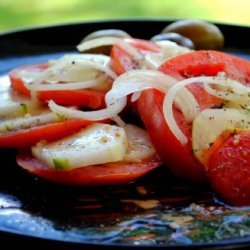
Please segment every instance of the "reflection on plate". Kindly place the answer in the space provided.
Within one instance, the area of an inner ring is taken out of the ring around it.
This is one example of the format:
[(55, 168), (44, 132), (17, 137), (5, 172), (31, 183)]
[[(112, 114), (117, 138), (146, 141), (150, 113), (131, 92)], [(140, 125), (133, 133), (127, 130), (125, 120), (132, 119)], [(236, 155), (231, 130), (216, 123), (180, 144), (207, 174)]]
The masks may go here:
[[(128, 247), (140, 245), (145, 246), (161, 246), (169, 248), (180, 246), (192, 247), (241, 246), (250, 246), (250, 208), (234, 208), (225, 206), (208, 187), (196, 187), (173, 177), (166, 168), (158, 169), (137, 182), (126, 186), (94, 188), (78, 188), (66, 187), (49, 183), (31, 176), (15, 165), (15, 152), (7, 150), (1, 150), (0, 157), (6, 159), (1, 169), (0, 182), (0, 240), (10, 236), (17, 237), (15, 233), (39, 238), (57, 240), (62, 243), (69, 242), (73, 245), (77, 242), (81, 245), (92, 244), (96, 247), (105, 247), (113, 245)], [(60, 56), (63, 51), (73, 51), (75, 46), (85, 34), (97, 29), (108, 28), (121, 28), (138, 37), (148, 38), (164, 27), (167, 22), (159, 21), (149, 22), (137, 21), (80, 24), (47, 28), (7, 34), (0, 37), (0, 73), (3, 74), (12, 68), (29, 63), (36, 63)], [(226, 51), (248, 58), (250, 54), (248, 49), (249, 39), (246, 35), (248, 28), (222, 25), (221, 27), (226, 38), (227, 44)], [(70, 38), (65, 39), (65, 34), (70, 34)], [(148, 29), (149, 25), (156, 28)], [(32, 244), (27, 239), (26, 244)]]

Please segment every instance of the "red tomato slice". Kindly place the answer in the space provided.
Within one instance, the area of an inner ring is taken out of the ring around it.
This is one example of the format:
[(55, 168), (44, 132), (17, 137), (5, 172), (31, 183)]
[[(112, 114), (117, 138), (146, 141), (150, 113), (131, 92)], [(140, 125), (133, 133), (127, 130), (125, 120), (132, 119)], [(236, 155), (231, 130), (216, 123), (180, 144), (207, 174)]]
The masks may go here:
[(158, 52), (160, 51), (160, 47), (154, 43), (147, 40), (132, 38), (125, 38), (124, 41), (128, 43), (134, 47), (142, 51), (147, 51)]
[[(87, 107), (93, 109), (97, 109), (105, 107), (105, 92), (92, 90), (55, 90), (51, 91), (38, 91), (37, 97), (42, 101), (54, 100), (58, 105), (65, 105), (69, 106), (72, 105), (82, 107)], [(41, 71), (45, 70), (48, 66), (48, 64), (38, 64), (36, 65), (31, 65), (22, 67), (14, 70), (10, 72), (9, 76), (11, 81), (11, 85), (13, 89), (14, 89), (19, 93), (28, 96), (30, 95), (30, 91), (26, 88), (22, 79), (17, 76), (17, 73), (21, 70), (32, 72), (37, 71)]]
[(7, 132), (0, 135), (0, 148), (26, 148), (31, 146), (41, 140), (52, 141), (65, 137), (71, 134), (94, 122), (90, 121), (82, 120), (78, 119), (73, 120), (69, 120), (50, 124), (14, 131)]
[(214, 144), (211, 148), (208, 153), (207, 174), (209, 181), (214, 189), (219, 194), (227, 201), (234, 205), (250, 205), (250, 131), (238, 131), (235, 135), (229, 135), (226, 139), (225, 136), (219, 138)]
[[(111, 67), (116, 74), (120, 75), (130, 70), (137, 69), (139, 68), (138, 62), (136, 62), (128, 52), (124, 50), (118, 45), (114, 45), (111, 50), (111, 54), (110, 54), (112, 61)], [(155, 44), (151, 42), (145, 40), (139, 39), (125, 39), (124, 42), (126, 42), (130, 44), (134, 47), (142, 51), (146, 51), (159, 52), (159, 47)]]
[[(189, 139), (189, 143), (185, 145), (181, 145), (179, 141), (174, 137), (164, 119), (162, 108), (163, 94), (159, 92), (151, 90), (146, 90), (138, 100), (138, 110), (154, 145), (157, 151), (166, 162), (171, 170), (176, 174), (187, 179), (194, 181), (205, 181), (205, 176), (203, 166), (199, 163), (192, 153), (191, 136), (192, 129), (191, 124), (186, 123), (181, 112), (174, 108), (174, 113), (177, 123), (183, 132)], [(223, 71), (230, 77), (236, 80), (243, 81), (243, 83), (248, 83), (250, 79), (250, 62), (229, 55), (221, 52), (211, 51), (197, 51), (186, 54), (177, 56), (169, 60), (160, 67), (159, 70), (180, 80), (189, 77), (204, 75), (215, 75), (220, 72)], [(201, 85), (194, 84), (189, 87), (190, 91), (194, 94), (202, 110), (206, 108), (210, 108), (217, 105), (220, 105), (221, 100), (205, 92), (205, 91)]]
[(177, 56), (169, 60), (160, 67), (159, 70), (165, 73), (175, 77), (181, 80), (187, 78), (204, 75), (209, 76), (214, 76), (221, 72), (225, 72), (228, 77), (246, 84), (250, 84), (250, 62), (242, 59), (222, 52), (214, 51), (196, 51), (178, 56)]
[(88, 186), (103, 185), (108, 185), (123, 184), (131, 182), (135, 180), (145, 174), (151, 171), (161, 164), (161, 162), (158, 157), (154, 157), (150, 159), (145, 160), (141, 162), (124, 162), (110, 163), (98, 165), (84, 167), (71, 170), (55, 170), (50, 168), (44, 163), (35, 158), (29, 153), (20, 153), (17, 157), (17, 162), (20, 166), (28, 171), (33, 174), (53, 182), (70, 185)]
[[(163, 114), (162, 106), (164, 97), (164, 94), (156, 90), (146, 90), (148, 91), (143, 91), (137, 103), (139, 112), (157, 152), (163, 159), (167, 163), (169, 168), (177, 175), (196, 182), (201, 182), (205, 180), (205, 176), (202, 165), (198, 161), (193, 155), (191, 142), (190, 139), (188, 143), (184, 146), (177, 140), (170, 130), (168, 126), (165, 121)], [(188, 138), (191, 138), (192, 132), (192, 124), (186, 122), (181, 112), (176, 109), (174, 111), (175, 118), (178, 124), (184, 133)]]
[(43, 64), (31, 65), (21, 67), (13, 70), (9, 72), (9, 76), (11, 83), (12, 88), (15, 90), (19, 93), (26, 96), (30, 96), (30, 90), (26, 88), (23, 81), (18, 75), (19, 72), (23, 70), (25, 71), (32, 72), (41, 72), (48, 68), (48, 64), (46, 63)]
[(52, 91), (39, 91), (38, 95), (37, 95), (40, 100), (45, 101), (52, 100), (58, 104), (61, 105), (71, 106), (72, 105), (80, 107), (88, 107), (92, 109), (100, 109), (105, 107), (105, 92), (103, 92), (92, 90), (54, 90)]

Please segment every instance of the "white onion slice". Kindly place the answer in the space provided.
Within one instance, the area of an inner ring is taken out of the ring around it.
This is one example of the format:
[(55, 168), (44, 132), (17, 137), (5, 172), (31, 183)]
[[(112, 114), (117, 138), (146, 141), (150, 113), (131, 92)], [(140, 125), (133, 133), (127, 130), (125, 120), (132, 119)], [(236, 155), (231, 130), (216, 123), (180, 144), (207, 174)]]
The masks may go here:
[(27, 87), (35, 91), (39, 91), (54, 90), (74, 90), (90, 88), (95, 87), (99, 82), (97, 79), (95, 80), (89, 80), (82, 82), (71, 82), (60, 84), (45, 84), (37, 85), (33, 86), (33, 87), (28, 85)]
[(120, 39), (116, 41), (116, 44), (119, 46), (125, 51), (132, 56), (133, 59), (139, 63), (139, 65), (141, 65), (143, 60), (144, 60), (144, 59), (141, 53), (134, 47), (128, 43), (124, 41), (121, 39)]
[(190, 49), (180, 46), (173, 42), (169, 41), (158, 41), (154, 43), (160, 47), (160, 52), (147, 52), (144, 59), (146, 66), (151, 69), (156, 69), (163, 63), (169, 59), (175, 56), (186, 53), (190, 52)]
[(138, 100), (141, 94), (141, 91), (137, 91), (139, 92), (134, 92), (131, 97), (131, 101), (134, 102)]
[(106, 95), (106, 103), (110, 105), (114, 103), (120, 99), (133, 93), (148, 89), (153, 89), (151, 88), (157, 89), (165, 93), (170, 87), (174, 85), (177, 81), (173, 78), (162, 73), (163, 72), (152, 70), (133, 70), (125, 73), (118, 77), (114, 80), (112, 88)]
[(34, 79), (38, 77), (40, 77), (38, 76), (42, 73), (38, 71), (30, 72), (32, 71), (23, 70), (19, 70), (21, 71), (16, 72), (16, 76), (21, 79), (22, 79), (22, 80), (26, 85), (27, 83), (27, 88), (28, 86), (28, 84), (32, 82), (33, 82)]
[[(31, 85), (37, 85), (43, 83), (41, 82), (55, 83), (60, 82), (77, 81), (81, 81), (93, 79), (95, 76), (96, 78), (97, 71), (105, 72), (104, 73), (112, 78), (116, 78), (116, 74), (110, 69), (106, 66), (104, 66), (98, 63), (90, 61), (75, 60), (74, 63), (66, 61), (64, 62), (59, 62), (56, 64), (43, 71), (38, 77), (34, 79), (34, 84)], [(86, 76), (87, 73), (90, 72), (90, 76)]]
[(142, 54), (135, 48), (123, 39), (115, 37), (100, 37), (102, 38), (98, 38), (82, 42), (82, 43), (77, 46), (77, 49), (81, 52), (98, 47), (103, 46), (111, 45), (115, 45), (115, 44), (122, 48), (125, 51), (137, 62), (140, 67), (144, 67), (144, 62), (143, 64), (144, 59)]
[(98, 54), (94, 54), (87, 53), (83, 54), (67, 54), (60, 58), (59, 60), (62, 61), (66, 61), (71, 62), (76, 60), (79, 61), (90, 61), (98, 63), (104, 66), (108, 66), (110, 62), (110, 57), (105, 55)]
[[(172, 107), (176, 94), (184, 87), (190, 84), (197, 83), (201, 83), (205, 85), (208, 84), (214, 84), (219, 85), (225, 87), (230, 87), (233, 91), (239, 95), (245, 94), (249, 94), (250, 92), (250, 88), (236, 81), (230, 79), (226, 79), (219, 76), (220, 77), (209, 77), (203, 76), (205, 77), (197, 77), (186, 79), (181, 81), (177, 84), (172, 87), (167, 93), (164, 99), (163, 108), (164, 116), (167, 123), (172, 132), (175, 136), (182, 144), (186, 144), (188, 141), (187, 137), (185, 136), (178, 126), (174, 118), (173, 110)], [(213, 94), (213, 92), (210, 93)], [(184, 98), (183, 101), (185, 100)]]
[(121, 118), (119, 115), (115, 115), (117, 116), (112, 117), (112, 120), (119, 126), (125, 128), (126, 124)]
[(97, 38), (81, 42), (77, 47), (78, 51), (82, 52), (88, 50), (98, 47), (103, 46), (113, 45), (118, 41), (116, 40), (120, 40), (119, 38), (115, 37), (110, 37), (109, 36), (105, 37)]
[(114, 117), (123, 110), (123, 109), (126, 105), (126, 98), (120, 98), (115, 104), (111, 105), (104, 109), (95, 111), (84, 111), (76, 110), (58, 105), (54, 102), (50, 100), (48, 103), (49, 108), (54, 112), (59, 114), (67, 118), (73, 118), (90, 120), (97, 121)]
[[(126, 96), (133, 93), (132, 101), (135, 101), (139, 96), (141, 91), (148, 89), (156, 89), (162, 92), (167, 93), (168, 89), (177, 83), (177, 80), (159, 71), (151, 70), (134, 70), (125, 73), (114, 80), (112, 89), (106, 94), (106, 103), (110, 104), (115, 103), (118, 99)], [(174, 100), (176, 105), (183, 113), (186, 120), (191, 121), (194, 119), (199, 112), (199, 106), (196, 100), (193, 96), (190, 91), (185, 88), (182, 88)]]
[[(231, 79), (219, 76), (217, 77), (210, 77), (211, 80), (207, 79), (207, 80), (202, 83), (204, 83), (204, 87), (207, 92), (222, 99), (230, 101), (239, 101), (244, 97), (248, 96), (250, 93), (250, 88), (246, 86), (241, 83)], [(210, 85), (213, 85), (221, 87), (225, 87), (225, 89), (215, 89)]]
[(142, 56), (135, 48), (125, 41), (123, 39), (115, 37), (100, 37), (102, 38), (97, 38), (90, 40), (85, 41), (81, 43), (77, 46), (78, 51), (82, 52), (87, 50), (102, 46), (112, 45), (116, 44), (126, 51), (131, 55), (134, 56), (134, 60), (143, 58), (142, 57)]

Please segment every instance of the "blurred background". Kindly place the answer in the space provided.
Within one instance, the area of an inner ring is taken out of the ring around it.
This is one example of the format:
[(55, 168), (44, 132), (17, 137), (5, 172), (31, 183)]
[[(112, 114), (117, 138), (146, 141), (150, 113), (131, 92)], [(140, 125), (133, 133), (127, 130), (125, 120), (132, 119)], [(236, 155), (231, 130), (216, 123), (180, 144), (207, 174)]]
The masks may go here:
[(31, 0), (0, 0), (0, 32), (18, 28), (58, 24), (69, 22), (76, 22), (92, 20), (140, 18), (198, 18), (215, 22), (231, 23), (250, 26), (250, 0), (161, 0)]

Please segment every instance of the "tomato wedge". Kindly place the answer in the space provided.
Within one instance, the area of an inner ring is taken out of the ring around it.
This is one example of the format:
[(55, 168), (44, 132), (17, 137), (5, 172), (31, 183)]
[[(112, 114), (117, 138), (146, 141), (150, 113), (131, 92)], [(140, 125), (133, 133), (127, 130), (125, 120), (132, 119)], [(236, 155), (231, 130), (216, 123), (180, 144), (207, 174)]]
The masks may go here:
[(155, 157), (145, 160), (141, 162), (125, 162), (109, 163), (98, 165), (84, 167), (71, 170), (55, 170), (50, 168), (45, 164), (32, 156), (30, 152), (26, 153), (21, 152), (17, 157), (17, 162), (20, 166), (28, 171), (33, 174), (53, 182), (70, 185), (86, 186), (107, 185), (123, 184), (131, 182), (151, 171), (161, 164), (161, 162), (159, 158), (155, 156)]
[(214, 144), (209, 151), (207, 156), (208, 160), (206, 172), (208, 177), (208, 179), (215, 191), (219, 194), (227, 201), (231, 204), (236, 205), (250, 205), (250, 131), (236, 131), (227, 137), (223, 136), (217, 139), (217, 140)]
[(94, 122), (90, 121), (78, 119), (73, 119), (75, 120), (70, 120), (49, 124), (30, 128), (26, 129), (19, 129), (21, 130), (7, 132), (3, 134), (0, 134), (0, 148), (26, 148), (31, 146), (42, 140), (53, 141), (67, 136)]
[[(130, 70), (137, 69), (139, 68), (138, 62), (134, 60), (132, 56), (118, 45), (114, 45), (111, 50), (111, 54), (110, 54), (112, 61), (111, 67), (116, 74), (120, 75)], [(147, 51), (158, 52), (160, 51), (159, 47), (155, 44), (151, 42), (145, 40), (139, 39), (125, 39), (124, 42), (126, 42), (138, 49), (143, 53), (143, 51)]]
[[(204, 167), (200, 164), (194, 156), (192, 151), (191, 138), (192, 124), (186, 123), (181, 112), (174, 108), (174, 115), (177, 123), (185, 135), (189, 138), (189, 142), (185, 145), (182, 145), (172, 134), (164, 119), (162, 106), (164, 94), (158, 91), (150, 90), (145, 90), (137, 101), (138, 109), (141, 117), (146, 127), (152, 141), (157, 151), (166, 162), (171, 170), (176, 174), (187, 179), (200, 182), (205, 181)], [(191, 77), (203, 75), (211, 76), (216, 75), (223, 70), (227, 76), (247, 84), (250, 82), (250, 62), (235, 57), (221, 52), (213, 51), (196, 51), (190, 53), (177, 56), (169, 60), (162, 65), (159, 70), (180, 80)], [(189, 87), (190, 90), (196, 98), (200, 106), (201, 110), (214, 107), (221, 104), (221, 100), (205, 92), (205, 91), (201, 85), (195, 84)]]
[[(101, 91), (91, 90), (87, 90), (54, 90), (38, 91), (37, 96), (41, 101), (45, 101), (52, 100), (56, 102), (57, 104), (70, 106), (71, 105), (82, 107), (87, 107), (93, 109), (97, 109), (105, 107), (105, 92)], [(26, 87), (23, 80), (18, 76), (18, 72), (22, 70), (29, 72), (40, 72), (44, 70), (48, 67), (48, 64), (39, 64), (33, 65), (26, 66), (12, 70), (9, 74), (10, 79), (12, 88), (22, 95), (29, 96), (31, 92)]]

